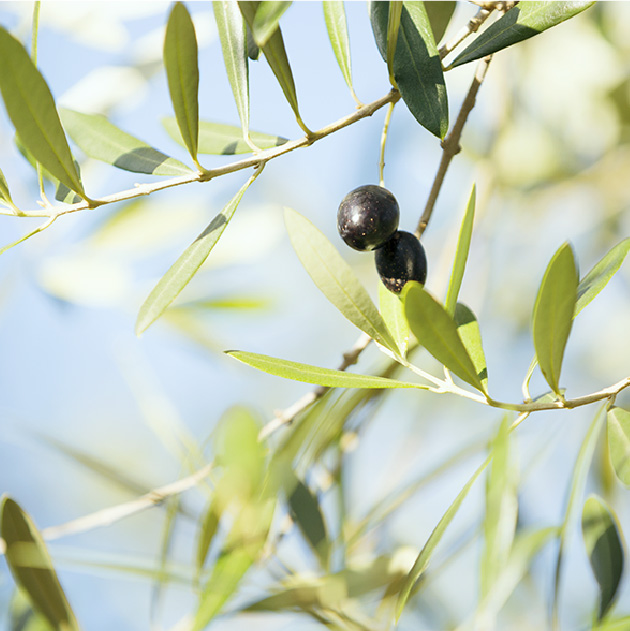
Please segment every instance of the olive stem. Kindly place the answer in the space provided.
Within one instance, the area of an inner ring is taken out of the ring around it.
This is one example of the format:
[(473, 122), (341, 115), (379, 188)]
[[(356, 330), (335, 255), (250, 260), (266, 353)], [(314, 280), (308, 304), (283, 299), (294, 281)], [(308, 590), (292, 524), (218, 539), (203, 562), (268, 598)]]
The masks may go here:
[(385, 156), (385, 150), (389, 127), (396, 102), (390, 102), (385, 118), (381, 140), (381, 144), (379, 168), (379, 182), (381, 187), (384, 187), (384, 178)]
[(495, 7), (482, 6), (475, 14), (467, 24), (460, 29), (451, 39), (440, 47), (438, 52), (441, 60), (451, 52), (465, 39), (477, 31), (484, 22), (488, 19)]

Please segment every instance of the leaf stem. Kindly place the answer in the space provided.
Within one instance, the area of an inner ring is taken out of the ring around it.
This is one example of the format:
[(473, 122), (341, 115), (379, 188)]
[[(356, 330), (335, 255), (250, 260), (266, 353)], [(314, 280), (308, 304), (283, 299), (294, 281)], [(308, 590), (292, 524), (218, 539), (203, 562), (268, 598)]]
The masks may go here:
[(384, 178), (385, 156), (385, 150), (389, 127), (391, 119), (395, 106), (395, 102), (390, 102), (385, 118), (381, 140), (380, 158), (379, 165), (379, 182), (381, 187), (384, 187)]

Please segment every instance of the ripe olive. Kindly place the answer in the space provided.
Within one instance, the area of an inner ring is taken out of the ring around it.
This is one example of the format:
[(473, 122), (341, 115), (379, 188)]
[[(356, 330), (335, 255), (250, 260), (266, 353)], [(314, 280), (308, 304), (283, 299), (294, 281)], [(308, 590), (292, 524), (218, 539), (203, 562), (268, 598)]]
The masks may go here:
[(423, 285), (425, 284), (427, 275), (427, 260), (425, 251), (422, 245), (415, 235), (404, 231), (397, 231), (382, 247), (376, 250), (375, 255), (376, 268), (381, 280), (387, 289), (395, 293), (400, 293), (407, 282), (411, 280), (416, 281)]
[(338, 214), (338, 230), (344, 242), (351, 247), (360, 251), (372, 250), (380, 247), (397, 231), (399, 220), (399, 206), (393, 194), (385, 188), (375, 185), (364, 185), (353, 190), (345, 196), (339, 207)]

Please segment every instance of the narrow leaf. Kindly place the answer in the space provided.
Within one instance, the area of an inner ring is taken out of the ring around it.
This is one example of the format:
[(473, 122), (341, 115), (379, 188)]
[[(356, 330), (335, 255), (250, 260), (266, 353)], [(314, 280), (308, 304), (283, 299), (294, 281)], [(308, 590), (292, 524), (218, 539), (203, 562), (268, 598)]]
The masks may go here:
[(265, 0), (264, 2), (260, 2), (256, 11), (252, 27), (252, 34), (255, 41), (260, 48), (264, 47), (274, 33), (278, 28), (279, 20), (293, 2), (287, 1)]
[[(441, 63), (426, 10), (423, 2), (404, 0), (394, 61), (394, 77), (403, 100), (417, 121), (437, 137), (444, 138), (448, 130), (448, 108), (447, 95)], [(389, 2), (372, 1), (370, 5), (370, 15), (374, 37), (383, 59), (387, 62), (387, 38)]]
[(471, 358), (478, 376), (484, 388), (484, 392), (487, 391), (488, 373), (485, 355), (483, 348), (481, 334), (477, 320), (471, 309), (462, 303), (457, 303), (454, 320), (457, 326), (457, 330), (463, 344)]
[(346, 17), (343, 0), (324, 0), (322, 4), (328, 36), (339, 67), (346, 83), (354, 95), (352, 79), (350, 48)]
[(60, 114), (64, 125), (73, 140), (85, 154), (95, 159), (103, 161), (123, 170), (139, 173), (168, 176), (188, 175), (193, 172), (187, 166), (175, 159), (168, 156), (118, 128), (101, 115), (97, 114), (86, 114), (67, 109), (61, 109)]
[(565, 348), (571, 330), (577, 297), (578, 273), (572, 248), (566, 243), (558, 249), (549, 263), (536, 298), (533, 314), (533, 336), (536, 356), (543, 375), (553, 392), (560, 393), (559, 381)]
[(218, 531), (221, 514), (218, 506), (216, 500), (212, 499), (208, 507), (202, 517), (198, 530), (197, 537), (196, 560), (196, 567), (197, 575), (199, 575), (204, 565), (211, 545)]
[(620, 481), (625, 485), (630, 486), (630, 411), (617, 407), (612, 407), (607, 414), (607, 427), (608, 447), (611, 461), (616, 474)]
[(379, 300), (380, 312), (384, 320), (396, 343), (401, 355), (406, 355), (409, 339), (409, 324), (405, 315), (404, 308), (404, 304), (399, 294), (396, 294), (387, 290), (383, 283), (379, 283)]
[[(231, 155), (252, 152), (252, 148), (243, 138), (242, 129), (235, 126), (201, 121), (199, 131), (198, 154)], [(261, 149), (272, 148), (284, 144), (288, 140), (282, 137), (252, 131), (249, 138)], [(171, 117), (162, 119), (162, 124), (171, 137), (180, 144), (184, 144), (175, 119)]]
[(469, 252), (475, 213), (476, 189), (474, 184), (473, 186), (460, 229), (454, 263), (449, 282), (445, 303), (445, 307), (448, 313), (452, 315), (454, 314), (468, 256)]
[(366, 333), (377, 342), (392, 351), (397, 352), (396, 344), (371, 298), (350, 267), (324, 235), (308, 220), (292, 209), (285, 208), (285, 223), (294, 249), (302, 264), (317, 286), (334, 306), (351, 322), (358, 328)]
[(508, 11), (496, 22), (492, 24), (471, 43), (454, 61), (450, 66), (455, 67), (486, 56), (503, 49), (513, 44), (530, 38), (572, 17), (593, 5), (594, 1), (557, 1), (551, 2), (522, 0), (519, 4)]
[(9, 625), (8, 629), (12, 631), (55, 631), (46, 618), (46, 617), (34, 610), (27, 595), (21, 589), (17, 589), (12, 596), (9, 608)]
[(456, 2), (443, 0), (439, 2), (425, 2), (425, 8), (429, 19), (436, 44), (441, 41), (447, 28), (456, 7)]
[(18, 210), (12, 199), (5, 177), (2, 171), (0, 169), (0, 203), (1, 203), (15, 210)]
[(193, 22), (185, 5), (180, 2), (176, 2), (170, 13), (166, 29), (163, 54), (170, 95), (179, 128), (183, 139), (193, 160), (197, 161), (198, 127), (198, 89), (199, 79), (197, 39)]
[[(249, 139), (249, 78), (247, 48), (247, 30), (244, 18), (240, 11), (237, 3), (229, 0), (213, 0), (214, 14), (220, 38), (225, 67), (237, 107), (241, 123), (242, 138)], [(198, 150), (203, 153), (215, 153), (204, 151), (199, 146)], [(252, 151), (248, 145), (244, 151)], [(200, 146), (203, 142), (200, 137)]]
[(600, 588), (600, 605), (598, 615), (598, 621), (603, 618), (614, 601), (620, 582), (624, 564), (624, 554), (616, 518), (611, 510), (603, 499), (592, 494), (585, 502), (582, 514), (582, 532), (587, 552), (595, 578)]
[(394, 76), (394, 62), (395, 54), (398, 42), (398, 36), (400, 27), (402, 8), (402, 0), (392, 0), (387, 3), (389, 8), (388, 14), (387, 31), (387, 45), (386, 60), (391, 84), (396, 87)]
[(418, 283), (410, 282), (405, 287), (402, 293), (405, 306), (405, 313), (412, 331), (419, 343), (427, 349), (431, 355), (457, 376), (479, 390), (484, 391), (484, 386), (478, 374), (474, 364), (458, 333), (457, 325), (451, 316), (446, 312), (445, 308)]
[(36, 160), (50, 173), (69, 188), (87, 199), (60, 121), (53, 97), (42, 75), (33, 64), (29, 55), (20, 42), (10, 35), (4, 28), (0, 27), (0, 88), (7, 112), (23, 144)]
[(612, 618), (608, 617), (606, 620), (600, 621), (600, 623), (593, 627), (593, 631), (627, 631), (630, 627), (630, 616), (624, 616), (617, 618)]
[(136, 334), (140, 335), (156, 320), (173, 301), (190, 281), (207, 258), (231, 219), (244, 193), (261, 172), (258, 168), (235, 196), (211, 222), (206, 228), (182, 254), (156, 285), (140, 308), (136, 324)]
[(5, 496), (0, 505), (0, 525), (1, 533), (6, 545), (5, 557), (16, 582), (27, 594), (32, 604), (50, 623), (55, 628), (64, 631), (78, 631), (79, 627), (73, 612), (65, 596), (42, 537), (30, 518), (13, 499)]
[(575, 316), (595, 298), (604, 288), (612, 277), (620, 268), (626, 256), (630, 250), (630, 238), (626, 238), (610, 250), (588, 273), (579, 283), (577, 293), (577, 300), (575, 310)]
[(225, 351), (228, 355), (244, 363), (269, 374), (288, 379), (329, 387), (352, 388), (385, 389), (407, 388), (426, 389), (424, 385), (375, 376), (363, 375), (319, 367), (271, 357), (264, 355), (242, 351)]

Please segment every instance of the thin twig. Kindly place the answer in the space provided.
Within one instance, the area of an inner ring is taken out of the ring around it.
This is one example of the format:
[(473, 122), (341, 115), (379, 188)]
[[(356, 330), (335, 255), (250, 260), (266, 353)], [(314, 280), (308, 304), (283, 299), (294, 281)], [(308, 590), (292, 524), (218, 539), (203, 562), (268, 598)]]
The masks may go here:
[(442, 59), (457, 47), (461, 42), (472, 34), (476, 32), (492, 13), (492, 8), (481, 7), (469, 22), (464, 26), (447, 42), (440, 47), (439, 52), (440, 59)]

